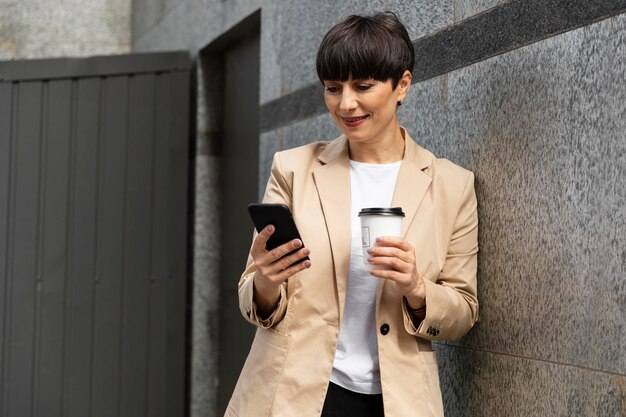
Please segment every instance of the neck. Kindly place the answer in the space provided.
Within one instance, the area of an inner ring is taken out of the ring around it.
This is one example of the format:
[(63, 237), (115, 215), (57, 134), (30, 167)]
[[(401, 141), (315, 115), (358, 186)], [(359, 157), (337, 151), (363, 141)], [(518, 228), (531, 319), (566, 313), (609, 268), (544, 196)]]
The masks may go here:
[(377, 140), (365, 143), (354, 143), (348, 140), (349, 146), (349, 151), (350, 159), (358, 162), (383, 164), (396, 162), (403, 159), (405, 146), (404, 137), (400, 128), (397, 126), (394, 130), (386, 135), (379, 138)]

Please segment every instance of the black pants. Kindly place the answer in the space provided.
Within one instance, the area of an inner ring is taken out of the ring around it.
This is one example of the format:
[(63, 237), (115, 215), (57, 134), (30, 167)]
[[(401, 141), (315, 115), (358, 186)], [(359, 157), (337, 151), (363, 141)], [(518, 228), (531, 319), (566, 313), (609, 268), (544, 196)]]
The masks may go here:
[(384, 417), (383, 403), (382, 394), (364, 394), (351, 391), (330, 382), (322, 412), (321, 417)]

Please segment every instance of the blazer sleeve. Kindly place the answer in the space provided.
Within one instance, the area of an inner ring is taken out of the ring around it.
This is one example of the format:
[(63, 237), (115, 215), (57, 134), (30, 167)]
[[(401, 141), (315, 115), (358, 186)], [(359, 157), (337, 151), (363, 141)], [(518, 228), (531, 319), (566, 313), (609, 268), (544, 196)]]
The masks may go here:
[(469, 331), (478, 318), (477, 279), (478, 226), (477, 203), (474, 187), (474, 173), (469, 173), (461, 198), (444, 265), (436, 282), (425, 279), (426, 295), (426, 316), (419, 324), (414, 322), (405, 301), (403, 301), (404, 328), (411, 334), (430, 340), (457, 340)]
[[(239, 306), (242, 314), (247, 321), (259, 327), (266, 328), (272, 327), (279, 323), (285, 315), (287, 308), (287, 282), (283, 283), (280, 288), (280, 295), (278, 303), (275, 309), (269, 316), (264, 318), (260, 317), (257, 311), (257, 307), (253, 299), (253, 277), (256, 270), (252, 257), (249, 253), (245, 270), (240, 279), (238, 285)], [(291, 209), (292, 194), (291, 188), (282, 171), (280, 161), (280, 153), (276, 153), (273, 159), (270, 176), (266, 188), (263, 200), (264, 203), (277, 203), (285, 204)], [(258, 235), (254, 230), (253, 239)]]

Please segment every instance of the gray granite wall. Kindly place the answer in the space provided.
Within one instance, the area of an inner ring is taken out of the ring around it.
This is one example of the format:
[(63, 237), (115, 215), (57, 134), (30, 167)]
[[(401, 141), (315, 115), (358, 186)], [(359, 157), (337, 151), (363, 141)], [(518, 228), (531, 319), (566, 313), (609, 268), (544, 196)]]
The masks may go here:
[(129, 52), (131, 45), (131, 0), (0, 0), (0, 60), (41, 58), (116, 54)]
[[(604, 20), (590, 19), (563, 33), (550, 33), (534, 44), (512, 44), (506, 52), (413, 85), (400, 113), (401, 120), (417, 141), (437, 154), (475, 171), (480, 215), (479, 293), (481, 304), (480, 322), (461, 342), (437, 344), (446, 416), (626, 416), (626, 132), (626, 15), (621, 12)], [(315, 83), (314, 51), (325, 31), (346, 14), (386, 9), (399, 13), (415, 41), (477, 15), (515, 2), (491, 0), (387, 1), (311, 2), (307, 1), (197, 0), (135, 0), (133, 4), (133, 49), (137, 51), (183, 48), (195, 53), (252, 13), (261, 8), (261, 107), (280, 102)], [(218, 208), (211, 205), (218, 191), (217, 167), (220, 159), (210, 152), (206, 105), (200, 103), (196, 188), (196, 221), (193, 380), (193, 416), (214, 416), (216, 325), (209, 320), (218, 302), (210, 297), (218, 286), (214, 241), (219, 229)], [(261, 135), (259, 187), (263, 190), (274, 151), (336, 136), (337, 131), (328, 115), (316, 112), (264, 130)], [(534, 31), (560, 18), (540, 17)], [(491, 40), (499, 35), (492, 31), (483, 35)], [(544, 4), (567, 3), (551, 0)]]
[(480, 214), (480, 241), (479, 276), (481, 307), (480, 323), (461, 343), (439, 345), (440, 368), (449, 415), (618, 416), (626, 415), (626, 135), (626, 59), (625, 14), (537, 43), (451, 73), (436, 81), (424, 83), (416, 90), (420, 109), (411, 116), (415, 131), (421, 131), (424, 144), (437, 153), (476, 171)]

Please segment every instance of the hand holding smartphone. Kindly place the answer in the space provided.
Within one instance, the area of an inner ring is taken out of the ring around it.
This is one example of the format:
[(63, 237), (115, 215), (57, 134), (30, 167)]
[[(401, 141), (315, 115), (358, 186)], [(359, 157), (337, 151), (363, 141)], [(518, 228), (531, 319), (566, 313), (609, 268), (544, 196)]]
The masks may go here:
[[(283, 204), (255, 204), (248, 204), (248, 210), (257, 232), (261, 232), (264, 228), (270, 224), (274, 226), (275, 230), (266, 243), (266, 250), (271, 250), (294, 239), (299, 239), (302, 241), (298, 230), (288, 207)], [(308, 256), (297, 262), (309, 259)]]

